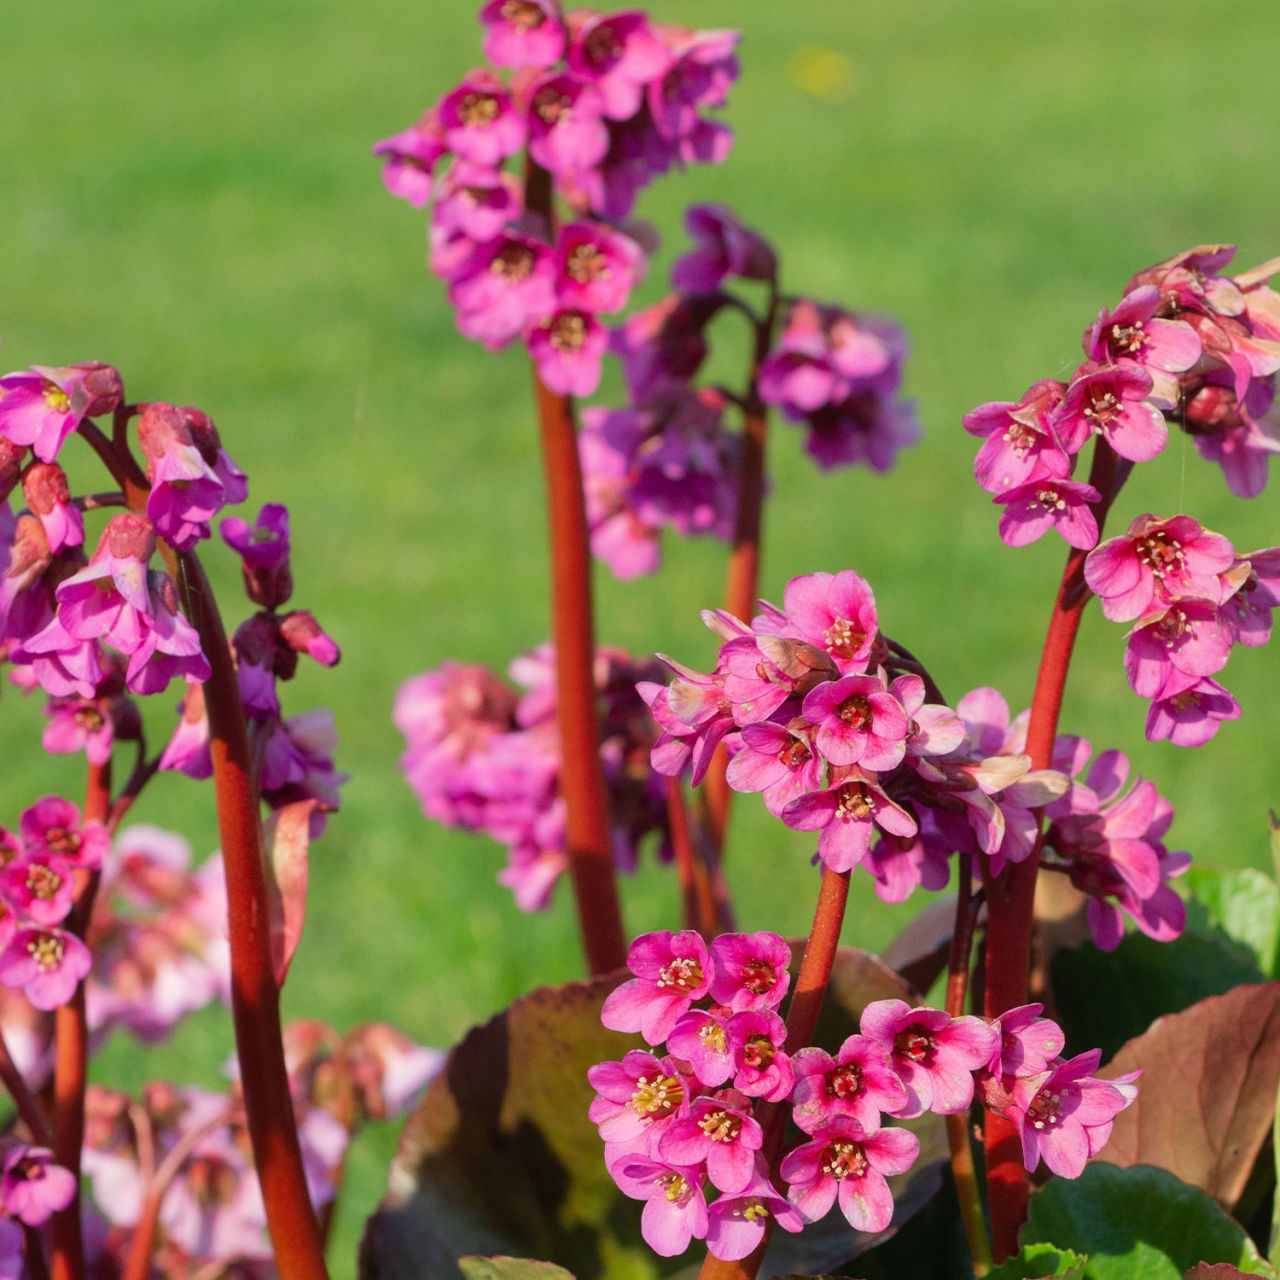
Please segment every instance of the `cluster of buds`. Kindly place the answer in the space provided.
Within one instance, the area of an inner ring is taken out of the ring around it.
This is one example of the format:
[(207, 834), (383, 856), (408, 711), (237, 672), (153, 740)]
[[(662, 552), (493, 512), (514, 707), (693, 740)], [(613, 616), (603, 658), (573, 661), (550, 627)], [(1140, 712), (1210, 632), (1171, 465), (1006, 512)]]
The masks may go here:
[[(511, 71), (507, 82), (491, 67), (471, 71), (412, 127), (376, 144), (374, 152), (386, 156), (383, 179), (390, 192), (420, 207), (432, 202), (430, 268), (446, 282), (461, 333), (497, 350), (522, 337), (547, 387), (564, 394), (590, 394), (598, 384), (608, 336), (598, 317), (623, 309), (645, 266), (645, 252), (636, 238), (614, 225), (628, 218), (640, 189), (676, 164), (723, 161), (732, 140), (728, 128), (704, 113), (723, 104), (737, 75), (736, 32), (687, 30), (654, 23), (639, 9), (609, 15), (580, 10), (564, 17), (552, 0), (490, 0), (481, 11), (485, 53), (493, 67)], [(548, 224), (550, 192), (539, 208), (526, 208), (527, 185), (505, 166), (527, 147), (528, 172), (542, 174), (571, 214), (559, 228)]]
[[(600, 1018), (609, 1029), (640, 1033), (654, 1051), (632, 1050), (621, 1061), (598, 1064), (587, 1075), (596, 1095), (589, 1112), (605, 1145), (606, 1166), (624, 1194), (647, 1202), (641, 1227), (647, 1243), (664, 1257), (682, 1253), (692, 1239), (706, 1239), (711, 1254), (725, 1261), (745, 1257), (759, 1245), (770, 1219), (792, 1233), (823, 1218), (837, 1204), (852, 1227), (871, 1234), (887, 1229), (894, 1209), (887, 1177), (908, 1172), (920, 1152), (917, 1135), (883, 1120), (967, 1112), (976, 1098), (1018, 1124), (1029, 1170), (1043, 1160), (1054, 1171), (1074, 1178), (1108, 1138), (1113, 1119), (1136, 1095), (1132, 1077), (1109, 1083), (1092, 1077), (1099, 1051), (1062, 1061), (1063, 1032), (1035, 1005), (1013, 1010), (992, 1022), (890, 999), (873, 1002), (862, 1011), (859, 1032), (846, 1038), (834, 1056), (819, 1047), (787, 1045), (787, 1028), (777, 1011), (788, 990), (790, 950), (782, 938), (768, 932), (720, 935), (708, 946), (697, 932), (643, 934), (630, 947), (627, 966), (634, 977), (608, 996)], [(767, 1150), (765, 1130), (753, 1114), (755, 1102), (785, 1103), (801, 1138), (782, 1153)], [(709, 1207), (704, 1196), (708, 1182), (720, 1195)]]
[[(394, 716), (408, 746), (400, 762), (428, 817), (459, 830), (483, 831), (507, 846), (508, 863), (497, 879), (512, 890), (522, 910), (541, 910), (568, 862), (564, 804), (559, 794), (561, 759), (556, 719), (556, 694), (553, 650), (545, 645), (513, 661), (510, 676), (525, 692), (518, 693), (485, 666), (450, 663), (409, 680), (398, 692)], [(635, 688), (636, 682), (656, 675), (656, 664), (636, 662), (618, 649), (598, 649), (594, 680), (601, 699), (601, 754), (614, 824), (612, 838), (615, 859), (622, 870), (634, 869), (641, 841), (653, 833), (659, 837), (659, 857), (670, 858), (664, 789), (646, 765), (654, 739), (653, 724)]]

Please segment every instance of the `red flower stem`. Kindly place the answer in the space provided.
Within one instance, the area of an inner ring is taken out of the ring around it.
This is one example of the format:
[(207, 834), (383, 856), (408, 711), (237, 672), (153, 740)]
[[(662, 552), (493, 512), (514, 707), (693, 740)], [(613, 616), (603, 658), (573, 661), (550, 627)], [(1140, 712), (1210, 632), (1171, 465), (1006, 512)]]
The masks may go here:
[[(787, 1031), (786, 1048), (791, 1054), (811, 1043), (814, 1034), (837, 951), (847, 903), (850, 873), (833, 871), (824, 866), (814, 921), (805, 949), (786, 1021)], [(698, 1274), (698, 1280), (755, 1280), (771, 1235), (772, 1221), (771, 1217), (766, 1223), (764, 1236), (752, 1254), (738, 1261), (723, 1261), (708, 1254)], [(785, 1103), (760, 1105), (756, 1115), (763, 1128), (762, 1157), (774, 1178), (780, 1164), (789, 1111)]]
[(18, 1115), (31, 1134), (31, 1139), (36, 1145), (52, 1147), (53, 1135), (41, 1104), (29, 1087), (12, 1057), (1, 1030), (0, 1033), (0, 1080), (8, 1091), (13, 1101)]
[[(89, 1050), (84, 983), (78, 984), (71, 1000), (55, 1009), (55, 1057), (53, 1087), (53, 1154), (55, 1162), (71, 1171), (77, 1189), (71, 1203), (53, 1215), (50, 1222), (51, 1280), (78, 1280), (85, 1275), (80, 1198), (80, 1173), (85, 1117), (85, 1096)], [(110, 808), (111, 758), (101, 765), (88, 765), (83, 821), (105, 822)], [(77, 872), (76, 896), (67, 923), (68, 930), (83, 940), (87, 932), (100, 877), (96, 872)]]
[(681, 778), (668, 776), (666, 783), (668, 821), (682, 899), (682, 928), (696, 930), (709, 940), (717, 931), (718, 914), (708, 867), (702, 857), (695, 853)]
[[(1039, 838), (1031, 855), (1021, 863), (1010, 866), (998, 878), (986, 875), (987, 937), (984, 1013), (991, 1019), (1028, 1001), (1035, 890), (1041, 854)], [(1073, 548), (1067, 559), (1046, 634), (1028, 725), (1026, 749), (1033, 770), (1050, 767), (1070, 661), (1083, 612), (1091, 596), (1082, 574), (1087, 551)], [(985, 1125), (988, 1196), (992, 1221), (992, 1242), (997, 1262), (1015, 1254), (1030, 1192), (1030, 1175), (1024, 1167), (1018, 1128), (1008, 1119), (987, 1112)], [(1088, 482), (1103, 496), (1095, 512), (1100, 534), (1107, 512), (1127, 472), (1117, 474), (1117, 456), (1103, 439), (1097, 438)]]
[[(582, 474), (572, 399), (548, 389), (531, 365), (546, 481), (552, 564), (552, 626), (556, 665), (557, 715), (562, 760), (560, 784), (566, 808), (567, 850), (585, 958), (593, 977), (620, 968), (625, 964), (626, 944), (617, 889), (600, 740), (594, 672), (595, 652), (590, 550)], [(553, 223), (550, 177), (530, 160), (525, 179), (526, 208)]]
[[(968, 1111), (945, 1117), (953, 1178), (975, 1277), (983, 1277), (990, 1271), (992, 1264), (991, 1245), (983, 1208), (969, 1132), (969, 1115)], [(964, 1014), (968, 985), (971, 951), (976, 912), (972, 894), (972, 865), (967, 856), (960, 854), (958, 862), (958, 880), (955, 919), (950, 947), (945, 1009), (949, 1016), (957, 1018)]]
[(328, 1280), (322, 1245), (304, 1174), (282, 1041), (279, 994), (272, 964), (267, 886), (258, 798), (252, 780), (245, 718), (227, 637), (211, 589), (195, 553), (179, 555), (179, 586), (185, 610), (199, 637), (212, 672), (204, 687), (228, 905), (228, 929), (231, 952), (233, 1022), (249, 1132), (279, 1274), (289, 1280)]
[[(728, 564), (724, 609), (734, 616), (748, 622), (755, 612), (758, 592), (764, 496), (765, 456), (768, 421), (767, 407), (759, 395), (758, 372), (771, 346), (779, 305), (777, 291), (772, 289), (765, 318), (754, 322), (754, 343), (747, 391), (743, 399), (743, 427), (739, 465), (734, 540)], [(703, 784), (704, 816), (718, 859), (723, 858), (732, 791), (727, 782), (728, 752), (722, 744), (715, 752)]]

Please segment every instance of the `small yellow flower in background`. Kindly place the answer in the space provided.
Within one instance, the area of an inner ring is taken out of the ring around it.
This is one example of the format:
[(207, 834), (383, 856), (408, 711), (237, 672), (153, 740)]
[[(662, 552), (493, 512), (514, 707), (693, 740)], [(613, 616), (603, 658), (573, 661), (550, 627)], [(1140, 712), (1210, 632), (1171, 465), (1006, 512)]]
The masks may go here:
[(788, 69), (791, 80), (803, 92), (828, 102), (837, 103), (846, 101), (853, 93), (856, 83), (856, 77), (852, 63), (848, 57), (837, 50), (825, 46), (805, 45), (796, 50), (789, 60)]

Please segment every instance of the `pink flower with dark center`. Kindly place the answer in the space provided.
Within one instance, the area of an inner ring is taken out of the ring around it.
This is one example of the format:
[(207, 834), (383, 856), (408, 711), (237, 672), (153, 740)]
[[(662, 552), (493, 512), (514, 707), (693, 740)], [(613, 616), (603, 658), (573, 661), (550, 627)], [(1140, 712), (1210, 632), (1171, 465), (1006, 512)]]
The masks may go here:
[(292, 581), (289, 566), (290, 544), (289, 517), (287, 507), (282, 504), (265, 504), (252, 527), (241, 517), (228, 517), (220, 522), (219, 528), (223, 541), (240, 555), (246, 591), (251, 601), (272, 610), (283, 605), (292, 593)]
[(0, 1174), (0, 1204), (6, 1214), (32, 1227), (42, 1226), (56, 1212), (67, 1207), (74, 1198), (77, 1186), (75, 1177), (68, 1169), (54, 1163), (51, 1150), (15, 1141), (4, 1154), (3, 1170)]
[(57, 796), (45, 796), (22, 813), (19, 827), (24, 848), (29, 853), (39, 852), (52, 854), (89, 870), (100, 869), (110, 845), (110, 837), (104, 825), (96, 821), (81, 822), (80, 809), (71, 802)]
[(1191, 747), (1201, 746), (1216, 735), (1221, 722), (1238, 719), (1242, 713), (1239, 704), (1225, 687), (1210, 678), (1201, 678), (1176, 692), (1159, 695), (1153, 700), (1146, 719), (1146, 736), (1149, 741), (1169, 740), (1176, 745)]
[(833, 575), (821, 572), (790, 579), (784, 594), (784, 610), (789, 634), (827, 651), (843, 676), (865, 672), (877, 633), (877, 613), (873, 592), (864, 579), (851, 569)]
[(603, 159), (609, 147), (609, 133), (604, 121), (604, 100), (596, 88), (589, 82), (571, 74), (559, 73), (541, 76), (528, 88), (529, 153), (535, 161), (552, 174), (573, 173), (591, 169)]
[(842, 1117), (830, 1121), (813, 1135), (814, 1140), (791, 1151), (783, 1158), (780, 1173), (789, 1186), (789, 1199), (808, 1222), (818, 1222), (837, 1204), (853, 1229), (874, 1234), (887, 1229), (893, 1216), (893, 1200), (885, 1177), (906, 1172), (913, 1165), (919, 1153), (919, 1139), (913, 1134), (901, 1128), (885, 1128), (869, 1136), (854, 1119)]
[(727, 1024), (726, 1033), (735, 1068), (733, 1087), (744, 1094), (771, 1102), (779, 1101), (790, 1094), (793, 1078), (789, 1055), (781, 1051), (787, 1036), (785, 1024), (776, 1013), (764, 1010), (748, 1010), (733, 1015)]
[(387, 156), (382, 171), (382, 179), (387, 192), (419, 208), (425, 207), (431, 199), (434, 167), (447, 151), (436, 112), (432, 110), (413, 126), (378, 142), (372, 148), (373, 154)]
[(1009, 1010), (993, 1020), (999, 1037), (988, 1068), (996, 1076), (1024, 1077), (1042, 1074), (1059, 1057), (1065, 1044), (1065, 1035), (1057, 1023), (1041, 1017), (1044, 1005), (1032, 1003)]
[(555, 244), (557, 284), (556, 293), (564, 308), (597, 314), (613, 312), (625, 307), (633, 288), (643, 273), (645, 263), (643, 251), (635, 241), (602, 223), (580, 220), (560, 227)]
[(730, 759), (726, 777), (730, 787), (741, 792), (762, 792), (768, 811), (777, 817), (795, 798), (821, 787), (823, 760), (815, 751), (808, 725), (792, 729), (769, 721), (746, 726), (742, 731), (743, 748)]
[(81, 940), (73, 934), (59, 929), (27, 927), (18, 929), (0, 954), (0, 983), (8, 987), (21, 987), (30, 1002), (38, 1009), (48, 1011), (66, 1003), (71, 998), (79, 983), (88, 973), (92, 962), (89, 950)]
[(44, 710), (49, 719), (42, 736), (42, 748), (52, 754), (71, 754), (84, 751), (89, 764), (100, 766), (110, 758), (115, 736), (115, 729), (110, 700), (83, 698), (52, 698)]
[(617, 121), (625, 121), (637, 114), (645, 88), (663, 72), (671, 60), (671, 55), (645, 13), (637, 8), (608, 15), (587, 13), (574, 31), (567, 57), (569, 67), (577, 75), (593, 83), (602, 96), (605, 116)]
[(723, 1192), (739, 1193), (751, 1182), (755, 1164), (755, 1154), (763, 1144), (763, 1131), (750, 1114), (751, 1103), (743, 1096), (731, 1089), (693, 1099), (686, 1113), (674, 1119), (658, 1140), (658, 1157), (673, 1164), (691, 1167), (705, 1165), (712, 1184)]
[(771, 1184), (764, 1172), (757, 1168), (753, 1172), (748, 1184), (735, 1194), (722, 1195), (710, 1206), (707, 1236), (707, 1247), (712, 1256), (723, 1261), (735, 1261), (746, 1257), (754, 1251), (763, 1238), (770, 1218), (784, 1230), (795, 1234), (803, 1228), (803, 1218)]
[(693, 1239), (705, 1239), (708, 1223), (707, 1207), (701, 1185), (704, 1176), (698, 1167), (680, 1167), (631, 1156), (623, 1156), (610, 1167), (610, 1174), (626, 1196), (646, 1202), (641, 1218), (641, 1233), (647, 1244), (660, 1256), (669, 1257), (683, 1253)]
[(554, 268), (549, 247), (538, 240), (513, 232), (472, 248), (449, 286), (449, 298), (458, 311), (457, 321), (460, 332), (496, 350), (521, 333), (527, 324), (545, 317), (555, 310)]
[(1030, 387), (1019, 402), (992, 402), (979, 406), (964, 416), (964, 426), (967, 432), (985, 439), (975, 459), (974, 471), (979, 484), (989, 492), (997, 494), (1043, 478), (1065, 479), (1070, 475), (1071, 461), (1051, 427), (1051, 415), (1060, 403), (1067, 388), (1057, 380), (1045, 379)]
[(1188, 599), (1178, 601), (1156, 615), (1148, 615), (1129, 633), (1125, 654), (1125, 670), (1131, 686), (1139, 696), (1147, 698), (1176, 694), (1202, 677), (1213, 675), (1226, 665), (1234, 639), (1217, 606), (1209, 601)]
[(29, 446), (42, 462), (53, 462), (64, 441), (86, 416), (111, 411), (117, 404), (122, 390), (118, 373), (102, 365), (74, 365), (63, 368), (35, 366), (31, 372), (9, 374), (0, 379), (0, 434), (15, 445)]
[(677, 932), (663, 931), (641, 935), (630, 946), (626, 965), (635, 977), (611, 992), (603, 1004), (601, 1022), (612, 1030), (641, 1033), (648, 1043), (656, 1045), (665, 1041), (676, 1022), (695, 1001), (709, 992), (712, 975), (710, 957), (705, 943), (694, 930)]
[(1097, 544), (1098, 526), (1090, 506), (1101, 501), (1101, 496), (1092, 485), (1043, 477), (999, 494), (994, 501), (1005, 506), (999, 525), (1000, 536), (1007, 546), (1020, 547), (1037, 540), (1053, 527), (1070, 545), (1079, 549), (1090, 549)]
[(74, 896), (74, 881), (71, 866), (61, 858), (46, 852), (34, 852), (0, 869), (0, 884), (3, 888), (3, 896), (13, 908), (40, 926), (51, 927), (61, 923), (70, 911)]
[(1161, 453), (1167, 441), (1167, 430), (1162, 413), (1149, 402), (1153, 380), (1142, 368), (1126, 363), (1104, 366), (1087, 363), (1077, 371), (1060, 404), (1050, 417), (1050, 422), (1065, 449), (1072, 454), (1079, 453), (1092, 435), (1101, 435), (1119, 456), (1134, 462), (1148, 461)]
[(918, 828), (915, 819), (877, 786), (871, 776), (852, 766), (848, 780), (838, 781), (824, 790), (802, 796), (788, 805), (781, 815), (783, 823), (797, 830), (820, 830), (818, 853), (825, 865), (836, 871), (848, 871), (866, 860), (875, 827), (902, 837), (914, 836)]
[(1013, 1101), (1008, 1116), (1019, 1127), (1026, 1169), (1034, 1171), (1042, 1158), (1049, 1170), (1065, 1178), (1075, 1178), (1081, 1175), (1087, 1160), (1099, 1152), (1110, 1136), (1115, 1117), (1137, 1097), (1136, 1073), (1105, 1082), (1090, 1075), (1100, 1061), (1101, 1051), (1096, 1048), (1059, 1064), (1046, 1072), (1017, 1080), (1013, 1087)]
[(814, 738), (818, 751), (834, 766), (857, 765), (872, 771), (887, 771), (900, 763), (905, 754), (910, 723), (904, 710), (878, 676), (851, 675), (818, 686), (808, 693), (803, 704), (803, 716), (815, 725)]
[(748, 934), (733, 933), (718, 935), (711, 944), (711, 958), (715, 969), (710, 992), (712, 999), (736, 1012), (756, 1008), (775, 1008), (784, 998), (789, 985), (790, 947), (778, 934), (765, 931)]
[(676, 288), (689, 293), (713, 293), (727, 280), (736, 278), (764, 281), (774, 280), (778, 271), (775, 251), (764, 238), (744, 225), (726, 206), (715, 204), (697, 204), (689, 207), (685, 215), (686, 228), (695, 243), (695, 248), (677, 260), (672, 269), (671, 280)]
[(562, 394), (584, 397), (592, 394), (599, 385), (603, 360), (608, 344), (607, 331), (591, 313), (574, 310), (561, 310), (531, 324), (526, 334), (526, 341), (540, 378), (550, 390)]
[(489, 0), (480, 10), (479, 19), (486, 28), (483, 43), (484, 54), (493, 65), (517, 69), (527, 68), (542, 69), (553, 65), (562, 57), (565, 47), (565, 32), (553, 0)]
[(40, 520), (45, 530), (51, 551), (57, 552), (66, 547), (81, 546), (84, 541), (84, 528), (82, 515), (72, 502), (66, 474), (56, 463), (35, 463), (27, 469), (22, 481), (23, 494), (31, 510)]
[(433, 230), (475, 242), (488, 241), (500, 235), (505, 226), (523, 214), (523, 195), (521, 185), (513, 174), (458, 160), (443, 179), (432, 217)]
[(700, 1084), (713, 1088), (724, 1084), (734, 1073), (734, 1057), (729, 1045), (726, 1028), (731, 1011), (719, 1006), (706, 1010), (690, 1010), (679, 1019), (666, 1039), (669, 1052), (689, 1064)]
[(1180, 515), (1162, 519), (1146, 514), (1136, 517), (1125, 536), (1111, 539), (1096, 547), (1086, 559), (1084, 573), (1090, 589), (1099, 596), (1105, 616), (1114, 621), (1132, 621), (1186, 596), (1220, 603), (1224, 595), (1219, 576), (1231, 567), (1235, 554), (1229, 539), (1207, 530), (1189, 516)]
[(897, 1114), (909, 1104), (906, 1089), (893, 1068), (887, 1051), (879, 1042), (862, 1035), (852, 1035), (844, 1041), (835, 1057), (818, 1048), (805, 1048), (791, 1058), (795, 1080), (792, 1099), (794, 1122), (807, 1133), (813, 1133), (828, 1121), (844, 1116), (856, 1121), (866, 1134), (879, 1130), (881, 1113)]
[(925, 1007), (913, 1008), (902, 1000), (883, 1000), (870, 1003), (863, 1012), (860, 1023), (862, 1034), (882, 1044), (908, 1093), (908, 1107), (896, 1113), (906, 1119), (928, 1110), (940, 1114), (954, 1114), (967, 1109), (973, 1100), (973, 1073), (987, 1065), (999, 1043), (999, 1032), (980, 1018), (969, 1016), (952, 1019), (943, 1011)]
[(461, 158), (483, 166), (496, 167), (507, 157), (519, 151), (526, 141), (526, 123), (515, 109), (509, 94), (495, 75), (479, 69), (468, 74), (459, 85), (442, 99), (438, 108), (438, 118), (445, 146)]
[(621, 1062), (608, 1062), (595, 1065), (587, 1073), (589, 1082), (597, 1094), (589, 1109), (589, 1118), (597, 1125), (601, 1139), (609, 1145), (642, 1143), (636, 1150), (657, 1158), (657, 1143), (677, 1118), (688, 1113), (691, 1090), (689, 1081), (670, 1057), (660, 1059), (651, 1054), (636, 1050), (627, 1053)]
[(1163, 302), (1160, 289), (1153, 285), (1144, 285), (1126, 294), (1114, 311), (1102, 310), (1098, 319), (1083, 335), (1083, 345), (1089, 360), (1104, 364), (1134, 363), (1151, 376), (1162, 408), (1173, 408), (1178, 401), (1177, 379), (1170, 376), (1190, 369), (1201, 356), (1201, 343), (1194, 329), (1184, 321), (1158, 318)]

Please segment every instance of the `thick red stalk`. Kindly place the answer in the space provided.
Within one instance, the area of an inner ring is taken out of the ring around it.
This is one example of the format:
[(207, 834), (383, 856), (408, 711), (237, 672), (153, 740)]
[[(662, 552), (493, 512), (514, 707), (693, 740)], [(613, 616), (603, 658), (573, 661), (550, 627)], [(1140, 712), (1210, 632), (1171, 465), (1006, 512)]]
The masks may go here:
[(233, 1022), (248, 1126), (278, 1270), (288, 1280), (328, 1280), (320, 1237), (306, 1185), (282, 1043), (279, 997), (271, 956), (267, 886), (258, 798), (253, 785), (245, 719), (227, 638), (209, 584), (194, 553), (179, 557), (179, 584), (184, 606), (212, 669), (204, 688), (228, 903), (228, 927), (231, 952)]
[[(562, 760), (560, 785), (566, 808), (567, 850), (584, 951), (591, 975), (599, 975), (622, 967), (627, 953), (612, 852), (606, 788), (601, 758), (597, 698), (594, 680), (595, 648), (589, 534), (572, 398), (549, 390), (539, 376), (535, 363), (532, 373), (545, 473), (552, 558), (552, 629), (556, 660), (557, 714)], [(549, 175), (531, 162), (525, 183), (527, 208), (553, 222)]]
[[(805, 949), (787, 1017), (786, 1051), (794, 1053), (812, 1042), (837, 951), (847, 903), (850, 872), (834, 872), (824, 866), (814, 921)], [(755, 1280), (771, 1235), (773, 1221), (769, 1218), (762, 1241), (751, 1254), (739, 1261), (723, 1261), (708, 1254), (698, 1274), (698, 1280)], [(762, 1104), (756, 1112), (763, 1129), (762, 1157), (774, 1178), (781, 1159), (789, 1109), (785, 1104)]]
[[(986, 876), (987, 936), (984, 1013), (991, 1018), (1027, 1002), (1036, 882), (1040, 863), (1039, 840), (1031, 856), (995, 877)], [(1091, 595), (1082, 578), (1086, 551), (1073, 548), (1067, 559), (1046, 635), (1031, 708), (1026, 747), (1033, 770), (1050, 766), (1071, 658), (1083, 611)], [(988, 1194), (992, 1223), (992, 1244), (997, 1262), (1017, 1252), (1019, 1230), (1025, 1217), (1031, 1178), (1023, 1166), (1021, 1145), (1016, 1126), (1003, 1117), (988, 1112), (985, 1127)], [(1117, 488), (1117, 456), (1104, 440), (1097, 438), (1089, 480), (1103, 497), (1095, 512), (1100, 533)]]

